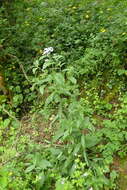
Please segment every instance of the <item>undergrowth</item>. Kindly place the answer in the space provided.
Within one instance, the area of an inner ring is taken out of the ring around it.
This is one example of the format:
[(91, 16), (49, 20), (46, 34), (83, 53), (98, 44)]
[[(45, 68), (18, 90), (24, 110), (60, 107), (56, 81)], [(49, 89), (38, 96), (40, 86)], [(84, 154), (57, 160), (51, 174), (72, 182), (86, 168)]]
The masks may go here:
[(122, 168), (122, 164), (116, 167), (116, 160), (125, 160), (127, 153), (126, 143), (127, 137), (127, 95), (126, 91), (127, 77), (127, 35), (126, 28), (127, 22), (126, 1), (113, 0), (103, 1), (96, 0), (94, 2), (90, 0), (85, 1), (61, 1), (49, 0), (45, 2), (41, 0), (31, 1), (23, 0), (23, 1), (3, 3), (0, 9), (0, 67), (3, 72), (8, 91), (11, 92), (11, 96), (3, 93), (1, 88), (0, 103), (0, 190), (99, 190), (125, 190), (127, 184), (123, 182), (125, 168)]

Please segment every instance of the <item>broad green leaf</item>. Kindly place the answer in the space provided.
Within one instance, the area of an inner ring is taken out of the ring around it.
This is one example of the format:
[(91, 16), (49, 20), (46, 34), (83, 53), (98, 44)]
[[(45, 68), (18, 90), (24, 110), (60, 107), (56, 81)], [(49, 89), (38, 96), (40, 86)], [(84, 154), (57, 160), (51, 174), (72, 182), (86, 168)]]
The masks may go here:
[(55, 155), (59, 155), (62, 151), (60, 149), (56, 148), (49, 148), (49, 152), (50, 150), (52, 154)]
[(61, 85), (62, 87), (65, 82), (64, 76), (60, 73), (56, 73), (54, 76), (55, 82), (60, 85)]
[(3, 168), (1, 168), (0, 171), (0, 190), (8, 190), (6, 188), (8, 184), (8, 174), (7, 170), (6, 170)]
[(3, 123), (4, 128), (8, 127), (8, 125), (9, 125), (11, 120), (9, 119), (5, 119)]
[(86, 144), (86, 148), (90, 148), (96, 145), (100, 142), (101, 139), (96, 136), (97, 135), (92, 134), (88, 134), (85, 136)]
[(56, 183), (56, 185), (55, 190), (64, 190), (64, 181), (60, 180), (59, 179)]
[(48, 161), (44, 159), (42, 159), (40, 163), (38, 165), (39, 168), (44, 169), (49, 168), (47, 167), (52, 167), (51, 163)]

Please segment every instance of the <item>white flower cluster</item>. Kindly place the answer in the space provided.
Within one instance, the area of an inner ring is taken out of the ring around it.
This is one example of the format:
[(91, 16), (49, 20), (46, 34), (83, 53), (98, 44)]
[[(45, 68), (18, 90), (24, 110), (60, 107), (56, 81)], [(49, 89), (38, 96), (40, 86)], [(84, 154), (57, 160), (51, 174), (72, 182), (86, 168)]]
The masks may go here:
[(53, 47), (47, 47), (49, 48), (45, 48), (43, 52), (43, 55), (48, 55), (54, 51)]

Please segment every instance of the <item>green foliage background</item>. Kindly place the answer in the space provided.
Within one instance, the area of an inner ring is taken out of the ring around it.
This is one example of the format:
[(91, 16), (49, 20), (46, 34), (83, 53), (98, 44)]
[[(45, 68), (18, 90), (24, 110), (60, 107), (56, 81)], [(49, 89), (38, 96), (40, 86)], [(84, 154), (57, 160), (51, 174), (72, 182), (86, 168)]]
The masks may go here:
[[(1, 92), (0, 97), (0, 190), (62, 190), (125, 190), (127, 186), (126, 179), (126, 166), (125, 168), (127, 150), (126, 146), (127, 134), (127, 95), (126, 91), (127, 79), (127, 2), (116, 0), (94, 0), (73, 0), (69, 1), (53, 0), (44, 1), (40, 0), (22, 1), (4, 2), (0, 9), (0, 69), (4, 75), (6, 87), (11, 93), (11, 100)], [(49, 54), (44, 54), (44, 48), (53, 47), (53, 52)]]

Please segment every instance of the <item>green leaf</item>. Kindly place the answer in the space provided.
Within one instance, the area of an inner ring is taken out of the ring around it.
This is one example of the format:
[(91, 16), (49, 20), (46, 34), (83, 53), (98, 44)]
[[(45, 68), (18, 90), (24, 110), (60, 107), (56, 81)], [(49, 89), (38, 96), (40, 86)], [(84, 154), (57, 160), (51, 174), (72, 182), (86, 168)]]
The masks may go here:
[(124, 73), (125, 75), (125, 69), (118, 69), (118, 71), (117, 71), (119, 76), (123, 75)]
[(49, 60), (50, 61), (45, 62), (43, 65), (43, 69), (45, 69), (50, 66), (53, 65), (53, 62)]
[(33, 73), (34, 74), (35, 74), (37, 69), (39, 68), (34, 68), (32, 69)]
[(84, 121), (85, 119), (84, 124), (84, 128), (87, 129), (85, 128), (92, 130), (94, 130), (94, 128), (91, 122), (90, 121), (89, 117), (85, 117)]
[(60, 180), (59, 179), (56, 183), (56, 185), (55, 190), (64, 190), (64, 180), (63, 182)]
[(49, 148), (49, 152), (50, 150), (52, 154), (55, 155), (59, 155), (62, 151), (60, 149), (56, 148)]
[(38, 177), (37, 175), (38, 179), (36, 186), (36, 190), (37, 188), (38, 190), (43, 187), (45, 180), (45, 176), (44, 172), (40, 172), (42, 173), (39, 173)]
[(59, 179), (56, 183), (55, 188), (55, 190), (74, 190), (73, 185), (68, 181), (64, 178)]
[(55, 142), (61, 137), (64, 135), (64, 132), (61, 128), (60, 131), (59, 129), (53, 139), (53, 142)]
[(41, 86), (39, 89), (40, 93), (43, 95), (44, 94), (44, 90), (45, 86)]
[(45, 104), (46, 106), (53, 102), (55, 93), (52, 93), (51, 96), (50, 94), (46, 100)]
[(34, 64), (37, 68), (39, 65), (39, 60), (35, 60), (37, 61), (34, 61)]
[(4, 128), (8, 127), (10, 123), (10, 119), (5, 119), (3, 123)]
[(92, 134), (88, 134), (85, 136), (86, 142), (86, 148), (90, 148), (96, 145), (100, 142), (101, 139), (96, 136), (97, 135)]
[(69, 79), (73, 84), (76, 84), (77, 81), (76, 80), (73, 76), (70, 76)]
[(60, 73), (56, 73), (54, 76), (55, 82), (59, 85), (63, 86), (63, 85), (65, 82), (64, 76)]
[(83, 152), (84, 158), (86, 162), (87, 166), (89, 166), (88, 159), (87, 159), (86, 146), (86, 141), (85, 137), (86, 139), (85, 135), (82, 135), (81, 138), (81, 144), (83, 148)]
[(5, 169), (1, 168), (0, 173), (0, 190), (8, 190), (6, 188), (8, 184), (8, 173)]
[(35, 165), (32, 165), (28, 167), (25, 171), (25, 173), (28, 173), (35, 169)]
[(81, 144), (84, 149), (86, 146), (85, 140), (85, 136), (83, 134), (81, 137)]
[(81, 144), (79, 142), (74, 149), (73, 154), (74, 155), (78, 153), (81, 147)]
[(40, 163), (38, 165), (39, 168), (43, 169), (47, 169), (48, 167), (52, 167), (51, 163), (48, 161), (44, 159), (42, 159)]

